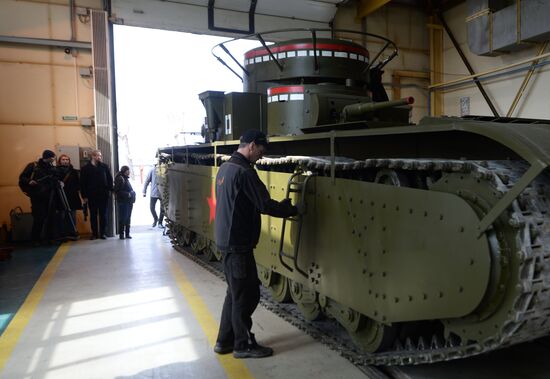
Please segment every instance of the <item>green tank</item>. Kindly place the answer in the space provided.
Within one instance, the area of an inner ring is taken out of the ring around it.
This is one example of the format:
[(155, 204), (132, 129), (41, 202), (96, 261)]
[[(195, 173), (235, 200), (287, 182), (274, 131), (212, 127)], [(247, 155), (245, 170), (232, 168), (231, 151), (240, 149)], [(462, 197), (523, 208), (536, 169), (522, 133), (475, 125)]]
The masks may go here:
[[(292, 198), (293, 202), (305, 201), (307, 213), (285, 220), (262, 216), (262, 234), (255, 253), (260, 280), (278, 302), (293, 301), (309, 321), (326, 315), (337, 320), (375, 364), (391, 365), (427, 363), (470, 356), (544, 336), (550, 329), (550, 147), (550, 126), (539, 120), (479, 117), (425, 117), (416, 126), (409, 123), (412, 99), (372, 101), (388, 99), (380, 82), (382, 68), (397, 52), (393, 43), (381, 37), (385, 50), (371, 60), (365, 48), (352, 42), (322, 37), (328, 31), (307, 29), (304, 38), (267, 44), (246, 53), (244, 64), (230, 55), (243, 72), (244, 93), (223, 94), (213, 91), (200, 94), (210, 119), (204, 131), (209, 143), (159, 149), (160, 171), (170, 237), (175, 245), (187, 246), (213, 260), (221, 258), (213, 240), (215, 205), (214, 181), (218, 168), (238, 146), (238, 136), (248, 128), (263, 129), (269, 136), (269, 154), (257, 163), (258, 173), (274, 199)], [(255, 35), (263, 44), (264, 38), (276, 40), (274, 32)], [(228, 53), (225, 42), (220, 49)]]

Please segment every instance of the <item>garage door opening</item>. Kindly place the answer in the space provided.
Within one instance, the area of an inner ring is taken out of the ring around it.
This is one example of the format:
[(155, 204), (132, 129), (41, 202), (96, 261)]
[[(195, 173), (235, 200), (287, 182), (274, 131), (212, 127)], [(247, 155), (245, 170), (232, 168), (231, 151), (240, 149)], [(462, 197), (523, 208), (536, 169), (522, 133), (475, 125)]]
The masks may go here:
[[(132, 216), (132, 225), (150, 225), (153, 221), (149, 208), (149, 187), (147, 197), (142, 196), (143, 184), (155, 161), (156, 150), (160, 147), (198, 143), (203, 141), (200, 132), (205, 119), (206, 112), (197, 94), (209, 90), (230, 92), (242, 90), (242, 83), (237, 77), (219, 63), (211, 54), (211, 48), (229, 38), (116, 25), (114, 29), (115, 73), (117, 100), (117, 109), (119, 166), (128, 165), (131, 169), (134, 189), (138, 195)], [(258, 41), (240, 40), (232, 44), (232, 51), (239, 60), (247, 50), (258, 46)]]

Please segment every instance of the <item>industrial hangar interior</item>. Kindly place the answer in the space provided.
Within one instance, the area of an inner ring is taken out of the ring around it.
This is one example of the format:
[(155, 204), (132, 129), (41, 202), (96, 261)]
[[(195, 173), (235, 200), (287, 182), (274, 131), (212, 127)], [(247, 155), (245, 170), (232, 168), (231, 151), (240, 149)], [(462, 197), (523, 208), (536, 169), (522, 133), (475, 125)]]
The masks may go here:
[[(548, 49), (550, 1), (523, 0), (1, 0), (0, 13), (0, 378), (549, 378), (550, 283), (550, 125)], [(125, 59), (121, 31), (166, 31), (218, 38), (204, 58), (216, 63), (190, 72), (167, 65), (172, 50), (198, 62), (195, 52), (172, 43), (166, 51), (136, 40), (143, 56), (157, 58), (147, 73), (116, 68)], [(145, 75), (167, 82), (178, 76), (201, 83), (224, 71), (241, 88), (228, 91), (222, 84), (190, 94), (194, 101), (176, 103), (176, 112), (201, 114), (196, 126), (185, 124), (178, 133), (195, 139), (159, 138), (169, 116), (158, 106), (160, 94), (147, 90)], [(136, 119), (151, 117), (142, 128), (143, 148), (125, 134), (127, 110)], [(130, 90), (117, 87), (125, 73), (133, 84)], [(139, 163), (146, 150), (154, 152), (149, 166)], [(259, 287), (259, 300), (249, 300)], [(162, 214), (148, 214), (150, 206)], [(245, 42), (248, 49), (232, 47)]]

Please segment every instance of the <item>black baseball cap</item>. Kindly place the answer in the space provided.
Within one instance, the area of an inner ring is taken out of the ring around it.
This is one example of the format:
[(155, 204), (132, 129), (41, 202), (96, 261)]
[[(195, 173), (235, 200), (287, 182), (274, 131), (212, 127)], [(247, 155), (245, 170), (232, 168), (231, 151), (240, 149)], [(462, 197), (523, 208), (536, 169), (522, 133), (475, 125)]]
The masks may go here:
[(253, 142), (258, 145), (262, 145), (266, 147), (268, 146), (268, 141), (266, 135), (262, 132), (258, 130), (250, 129), (252, 130), (248, 130), (241, 136), (240, 141), (242, 143), (249, 143)]
[(52, 151), (50, 150), (44, 150), (42, 154), (42, 159), (46, 159), (53, 158), (57, 155)]

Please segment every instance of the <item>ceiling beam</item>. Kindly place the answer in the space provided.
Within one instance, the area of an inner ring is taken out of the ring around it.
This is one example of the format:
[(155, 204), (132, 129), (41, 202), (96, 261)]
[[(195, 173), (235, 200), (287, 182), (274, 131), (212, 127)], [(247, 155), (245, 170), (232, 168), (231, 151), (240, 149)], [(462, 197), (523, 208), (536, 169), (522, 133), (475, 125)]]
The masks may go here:
[(366, 17), (374, 12), (392, 0), (359, 0), (357, 7), (356, 19), (360, 20)]

